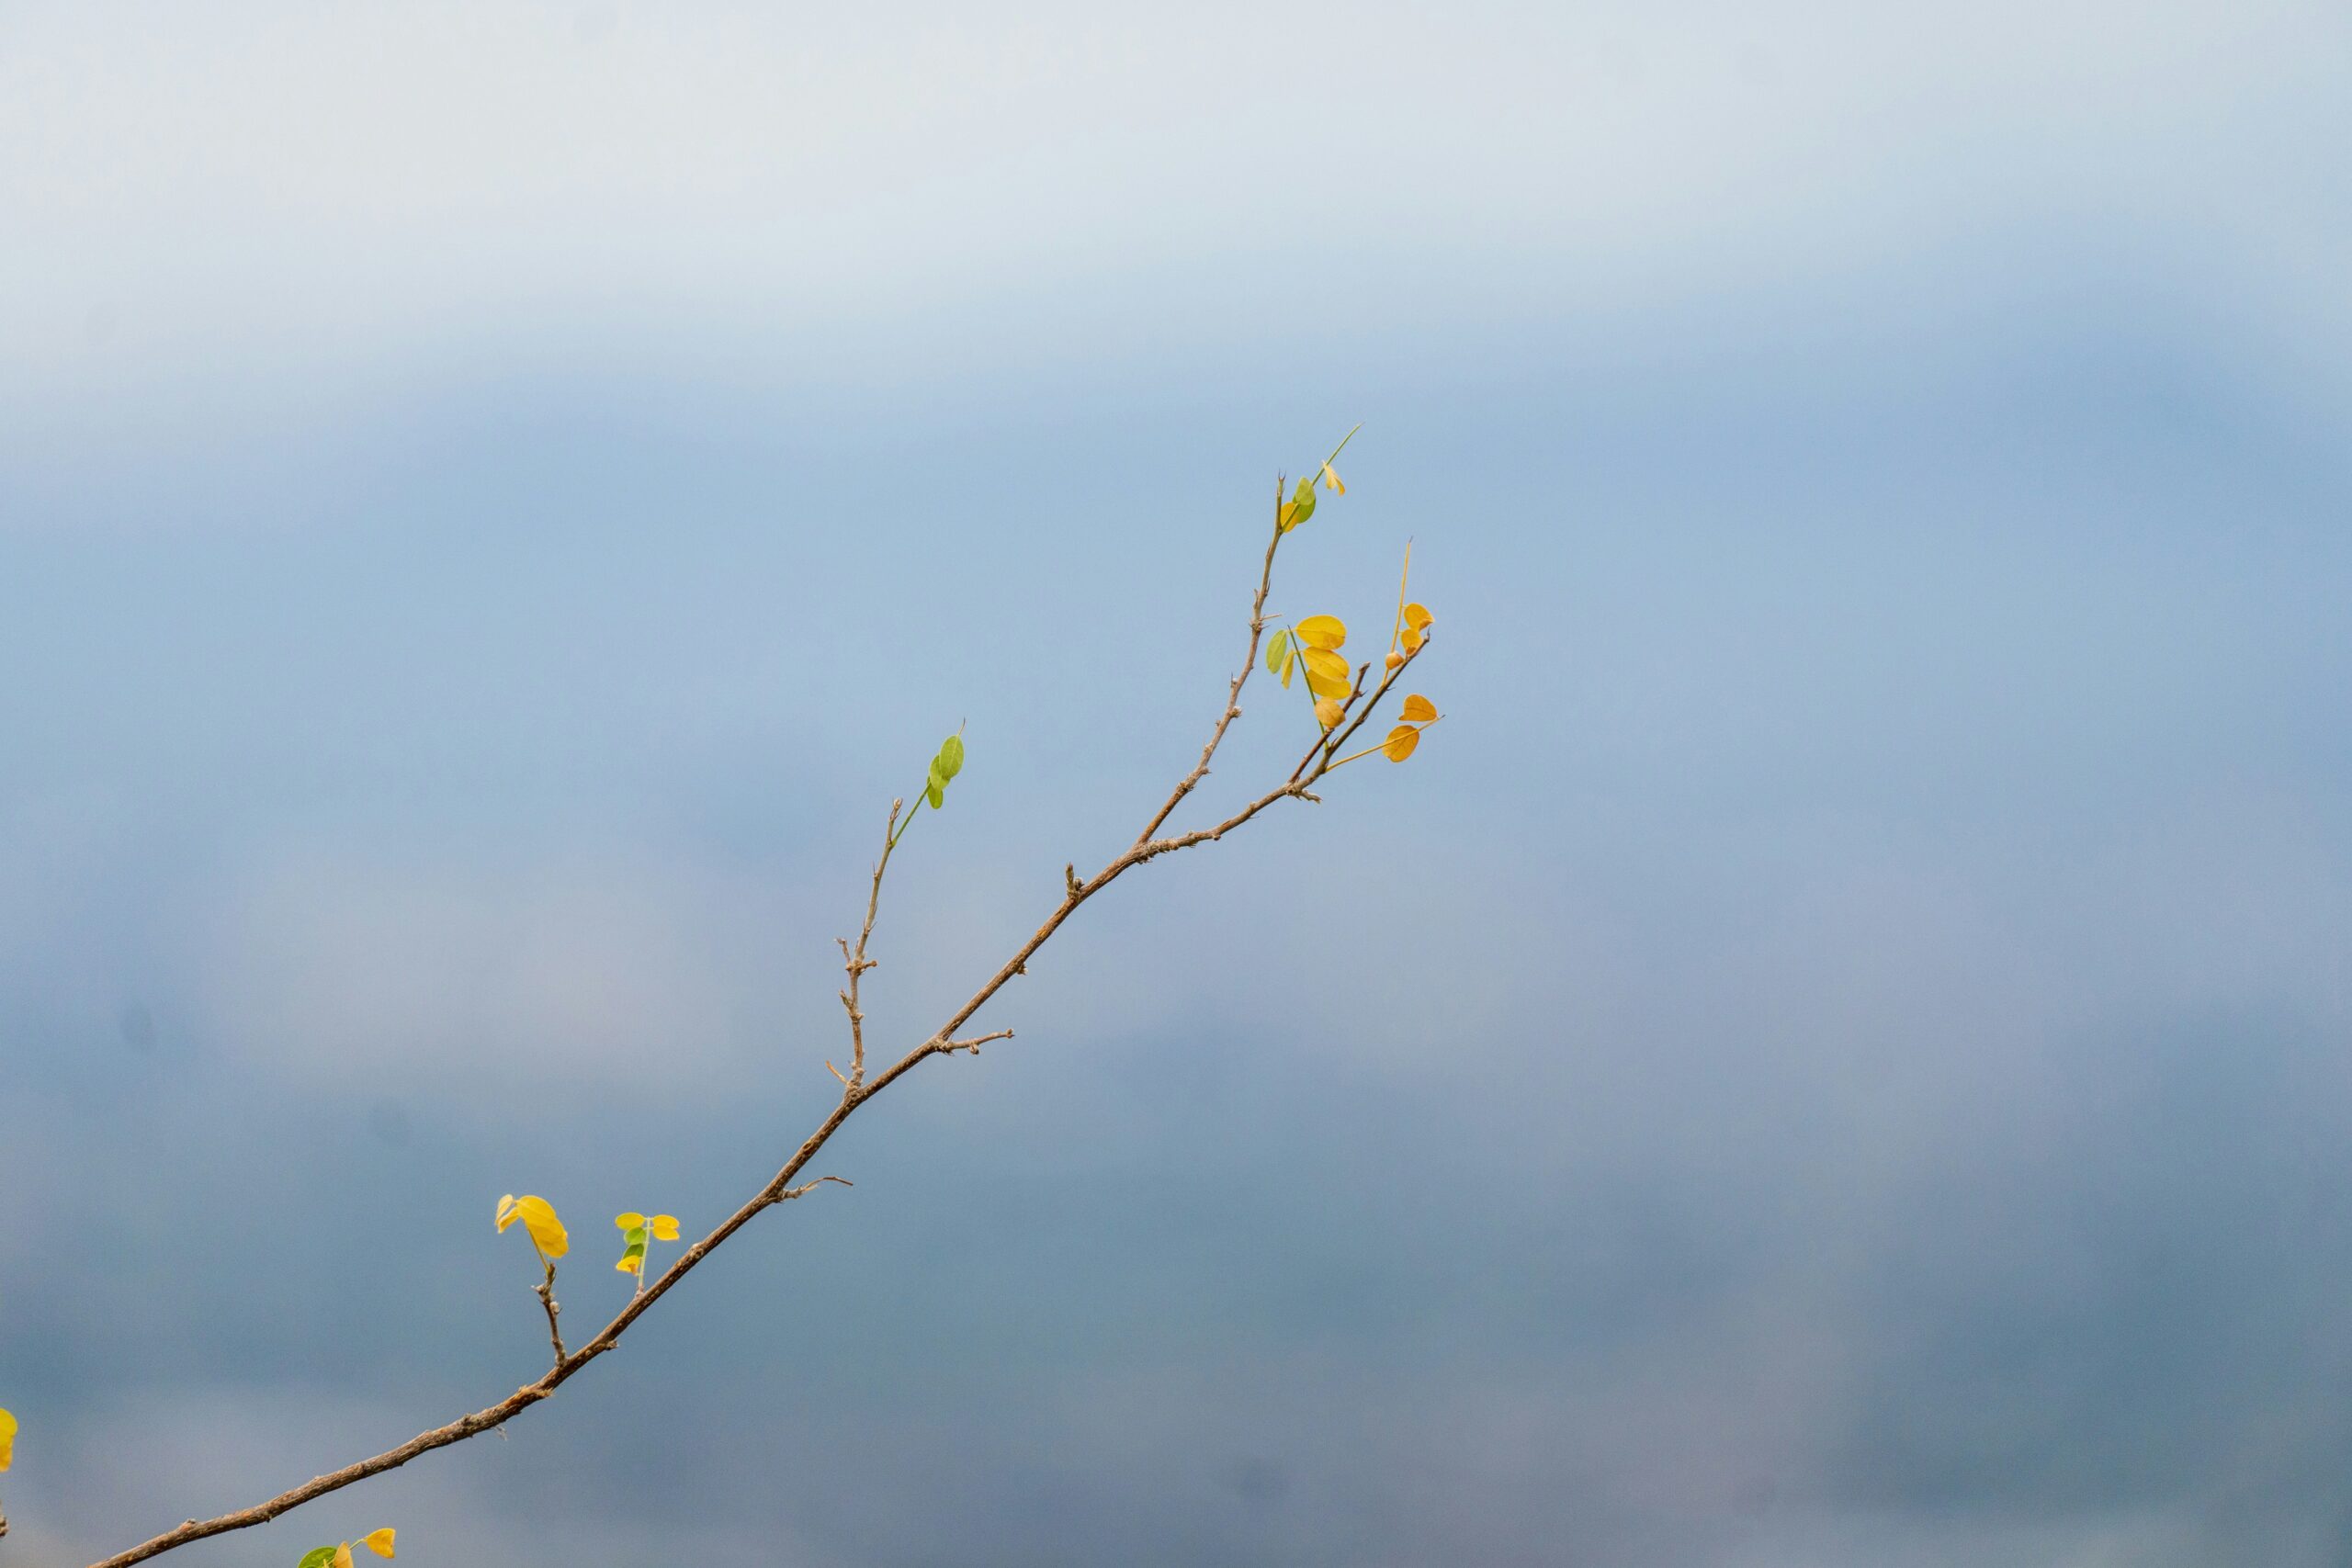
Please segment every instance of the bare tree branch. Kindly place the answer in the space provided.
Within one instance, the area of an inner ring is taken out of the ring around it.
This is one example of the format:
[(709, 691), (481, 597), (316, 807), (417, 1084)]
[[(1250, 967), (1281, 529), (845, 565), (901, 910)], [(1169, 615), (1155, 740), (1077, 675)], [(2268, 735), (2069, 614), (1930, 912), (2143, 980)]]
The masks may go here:
[(1339, 745), (1361, 727), (1411, 660), (1393, 670), (1355, 712), (1353, 723), (1320, 735), (1288, 779), (1213, 826), (1161, 837), (1157, 834), (1205, 775), (1239, 707), (1238, 696), (1258, 660), (1274, 559), (1283, 535), (1278, 525), (1269, 544), (1251, 606), (1247, 655), (1198, 760), (1127, 848), (1087, 879), (1067, 865), (1062, 900), (1008, 959), (927, 1039), (868, 1080), (860, 1003), (861, 977), (876, 964), (867, 953), (890, 852), (904, 830), (901, 801), (893, 802), (884, 852), (875, 866), (865, 919), (855, 945), (840, 940), (848, 983), (840, 994), (851, 1024), (851, 1071), (832, 1069), (842, 1089), (837, 1103), (769, 1180), (716, 1228), (688, 1248), (586, 1342), (567, 1353), (557, 1325), (552, 1265), (537, 1292), (546, 1306), (555, 1361), (547, 1372), (502, 1399), (373, 1456), (316, 1477), (253, 1506), (205, 1519), (192, 1519), (92, 1566), (126, 1568), (190, 1543), (268, 1522), (304, 1504), (501, 1426), (551, 1394), (617, 1343), (625, 1333), (707, 1257), (763, 1210), (802, 1196), (826, 1182), (851, 1183), (826, 1176), (795, 1187), (794, 1179), (854, 1111), (927, 1057), (970, 1051), (1012, 1034), (1009, 1029), (963, 1038), (956, 1033), (1026, 965), (1078, 908), (1132, 869), (1167, 853), (1217, 840), (1286, 798), (1317, 802), (1310, 788), (1329, 772)]

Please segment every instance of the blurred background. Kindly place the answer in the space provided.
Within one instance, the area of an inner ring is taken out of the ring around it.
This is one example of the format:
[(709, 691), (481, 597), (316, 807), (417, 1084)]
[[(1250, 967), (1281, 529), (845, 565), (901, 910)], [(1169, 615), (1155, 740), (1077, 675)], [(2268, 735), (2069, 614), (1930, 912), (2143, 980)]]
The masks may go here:
[[(856, 1181), (765, 1216), (557, 1400), (487, 1437), (174, 1561), (265, 1563), (392, 1523), (406, 1562), (636, 1564), (2144, 1564), (2351, 1562), (2352, 626), (2352, 17), (2337, 6), (1947, 5), (67, 6), (0, 7), (0, 1391), (25, 1423), (5, 1499), (11, 1562), (69, 1565), (275, 1492), (503, 1395), (546, 1359), (527, 1246), (490, 1224), (501, 1192), (546, 1194), (576, 1238), (558, 1290), (575, 1339), (621, 1303), (616, 1211), (672, 1211), (697, 1235), (759, 1185), (834, 1099), (839, 968), (888, 805), (960, 722), (971, 761), (893, 866), (866, 1001), (878, 1042), (921, 1040), (1194, 759), (1240, 648), (1272, 485), (1363, 421), (1332, 499), (1286, 551), (1273, 608), (1385, 625), (1407, 539), (1438, 638), (1418, 682), (1450, 715), (1408, 765), (1358, 764), (1306, 807), (1122, 881), (981, 1018), (1018, 1040), (925, 1068), (852, 1123), (814, 1168)], [(1279, 776), (1306, 736), (1305, 704), (1260, 691), (1188, 824)]]

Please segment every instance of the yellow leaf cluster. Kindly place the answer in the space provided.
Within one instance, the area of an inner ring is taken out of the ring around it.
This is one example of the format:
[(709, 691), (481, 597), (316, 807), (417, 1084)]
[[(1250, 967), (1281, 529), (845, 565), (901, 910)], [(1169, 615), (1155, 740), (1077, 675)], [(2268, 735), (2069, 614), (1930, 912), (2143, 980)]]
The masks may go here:
[(10, 1470), (13, 1461), (13, 1443), (18, 1428), (17, 1419), (7, 1409), (0, 1408), (0, 1473)]
[(1291, 631), (1295, 641), (1297, 660), (1305, 669), (1308, 691), (1317, 700), (1318, 716), (1324, 712), (1324, 704), (1345, 699), (1352, 691), (1348, 662), (1339, 650), (1344, 646), (1348, 633), (1344, 622), (1330, 615), (1316, 615), (1299, 621)]
[(496, 1228), (502, 1234), (512, 1224), (519, 1221), (528, 1233), (537, 1250), (548, 1260), (561, 1258), (568, 1251), (568, 1234), (552, 1206), (540, 1197), (526, 1195), (519, 1198), (510, 1194), (500, 1199), (496, 1214)]
[(1344, 699), (1352, 690), (1347, 660), (1339, 651), (1346, 642), (1347, 627), (1338, 617), (1320, 614), (1305, 618), (1290, 628), (1277, 632), (1268, 644), (1267, 664), (1287, 690), (1295, 670), (1304, 668), (1309, 694), (1318, 700)]
[(676, 1240), (680, 1235), (678, 1222), (673, 1215), (659, 1214), (650, 1218), (633, 1210), (616, 1216), (615, 1224), (624, 1232), (625, 1254), (615, 1265), (616, 1270), (636, 1276), (642, 1281), (645, 1255), (650, 1239)]

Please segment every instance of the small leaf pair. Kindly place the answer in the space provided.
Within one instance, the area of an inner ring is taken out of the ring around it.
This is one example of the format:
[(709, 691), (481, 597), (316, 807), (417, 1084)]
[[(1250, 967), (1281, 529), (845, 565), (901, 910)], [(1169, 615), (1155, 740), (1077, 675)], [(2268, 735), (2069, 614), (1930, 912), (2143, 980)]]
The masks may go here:
[[(345, 1541), (334, 1546), (322, 1546), (306, 1552), (300, 1560), (298, 1568), (352, 1568), (353, 1561), (352, 1542)], [(386, 1528), (375, 1531), (364, 1538), (361, 1543), (378, 1556), (388, 1559), (394, 1558), (395, 1529)]]
[(1399, 715), (1404, 721), (1393, 728), (1379, 749), (1393, 762), (1401, 762), (1408, 758), (1417, 747), (1420, 735), (1419, 726), (1434, 722), (1442, 716), (1427, 696), (1416, 694), (1406, 698)]
[(1312, 517), (1317, 502), (1313, 478), (1303, 478), (1298, 480), (1291, 499), (1279, 505), (1277, 517), (1278, 530), (1285, 534)]
[(1345, 495), (1346, 489), (1333, 464), (1361, 425), (1350, 431), (1318, 468), (1316, 475), (1299, 479), (1287, 500), (1278, 501), (1277, 529), (1279, 534), (1285, 534), (1312, 518), (1317, 505), (1316, 483), (1318, 478), (1334, 495)]
[(1442, 718), (1432, 702), (1424, 695), (1414, 694), (1405, 698), (1400, 713), (1401, 722), (1395, 726), (1379, 744), (1340, 758), (1330, 765), (1337, 767), (1370, 755), (1376, 751), (1385, 756), (1393, 762), (1401, 762), (1412, 755), (1418, 746), (1422, 729)]
[[(1392, 634), (1392, 643), (1386, 667), (1393, 670), (1401, 665), (1404, 657), (1418, 653), (1425, 641), (1428, 629), (1434, 618), (1425, 605), (1407, 599), (1411, 546), (1408, 539), (1400, 577), (1397, 616)], [(1401, 643), (1402, 656), (1396, 651)]]
[(565, 1255), (568, 1249), (568, 1234), (551, 1205), (542, 1198), (527, 1195), (519, 1198), (510, 1194), (500, 1199), (496, 1214), (496, 1229), (502, 1234), (515, 1223), (522, 1223), (542, 1259), (549, 1262)]
[(636, 1212), (628, 1212), (616, 1216), (615, 1224), (624, 1232), (625, 1249), (623, 1257), (615, 1266), (617, 1270), (636, 1276), (640, 1290), (643, 1284), (644, 1263), (649, 1239), (676, 1240), (680, 1235), (678, 1222), (674, 1216), (662, 1214), (648, 1217)]
[(1402, 612), (1402, 628), (1398, 635), (1401, 645), (1408, 654), (1417, 653), (1426, 639), (1427, 630), (1433, 621), (1433, 615), (1423, 604), (1416, 602), (1406, 604)]
[(933, 810), (943, 807), (945, 786), (961, 772), (965, 760), (965, 745), (960, 731), (944, 739), (929, 766), (924, 795)]

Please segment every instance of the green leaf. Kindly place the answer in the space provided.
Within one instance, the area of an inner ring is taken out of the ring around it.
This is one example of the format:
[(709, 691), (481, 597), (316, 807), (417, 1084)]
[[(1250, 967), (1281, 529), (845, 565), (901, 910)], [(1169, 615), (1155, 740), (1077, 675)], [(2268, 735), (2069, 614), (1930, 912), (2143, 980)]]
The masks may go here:
[(305, 1553), (299, 1562), (298, 1568), (323, 1568), (334, 1559), (337, 1549), (332, 1545), (314, 1549)]
[(646, 1227), (640, 1226), (630, 1229), (625, 1235), (625, 1245), (629, 1247), (642, 1250), (649, 1239), (649, 1234)]
[(1306, 521), (1313, 515), (1317, 502), (1314, 479), (1310, 476), (1301, 479), (1296, 485), (1291, 503), (1291, 525), (1295, 526)]
[(951, 780), (961, 772), (965, 760), (965, 743), (959, 734), (949, 736), (942, 744), (933, 763), (933, 771), (944, 780)]
[(1269, 641), (1266, 660), (1267, 668), (1270, 673), (1283, 674), (1284, 666), (1288, 660), (1291, 643), (1291, 633), (1286, 628), (1278, 630)]
[(944, 784), (935, 775), (927, 781), (926, 796), (931, 806), (934, 810), (942, 808), (944, 802)]

